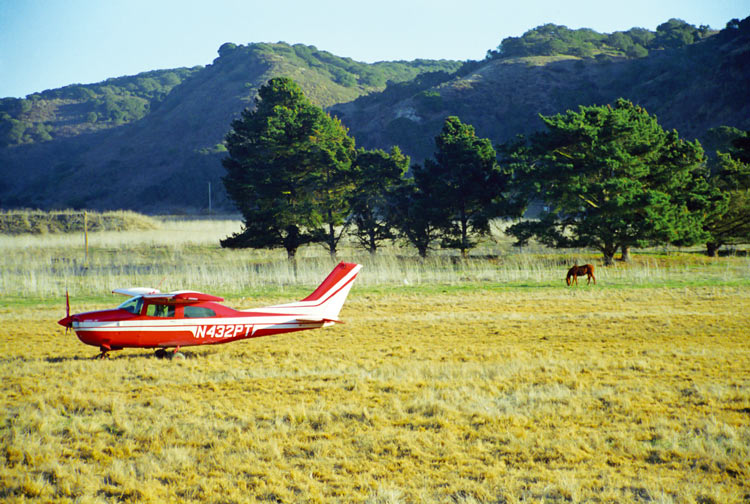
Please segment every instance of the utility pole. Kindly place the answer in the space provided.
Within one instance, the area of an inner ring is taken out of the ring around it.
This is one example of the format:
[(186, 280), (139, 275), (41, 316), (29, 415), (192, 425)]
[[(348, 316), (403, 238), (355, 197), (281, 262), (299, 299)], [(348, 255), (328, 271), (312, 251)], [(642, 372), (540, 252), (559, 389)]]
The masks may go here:
[(87, 212), (88, 211), (84, 210), (83, 215), (84, 238), (85, 244), (85, 261), (86, 267), (88, 264), (88, 244), (87, 223)]

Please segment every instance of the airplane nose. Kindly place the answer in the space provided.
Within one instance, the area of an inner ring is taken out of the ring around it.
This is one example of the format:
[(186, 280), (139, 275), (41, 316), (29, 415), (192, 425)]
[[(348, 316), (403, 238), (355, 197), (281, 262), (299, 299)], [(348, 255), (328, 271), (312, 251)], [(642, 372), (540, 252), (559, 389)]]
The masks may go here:
[(74, 319), (75, 318), (71, 316), (67, 316), (64, 318), (59, 320), (58, 323), (59, 324), (64, 327), (71, 327)]

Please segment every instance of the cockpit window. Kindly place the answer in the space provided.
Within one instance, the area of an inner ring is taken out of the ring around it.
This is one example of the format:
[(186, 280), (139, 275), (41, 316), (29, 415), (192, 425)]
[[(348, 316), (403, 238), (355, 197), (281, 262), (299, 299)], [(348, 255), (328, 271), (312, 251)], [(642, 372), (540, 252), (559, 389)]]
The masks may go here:
[(174, 317), (175, 313), (175, 305), (152, 304), (148, 304), (146, 311), (146, 315), (150, 316), (159, 317)]
[(126, 301), (117, 307), (121, 309), (137, 315), (140, 314), (142, 308), (143, 302), (143, 296), (136, 296)]

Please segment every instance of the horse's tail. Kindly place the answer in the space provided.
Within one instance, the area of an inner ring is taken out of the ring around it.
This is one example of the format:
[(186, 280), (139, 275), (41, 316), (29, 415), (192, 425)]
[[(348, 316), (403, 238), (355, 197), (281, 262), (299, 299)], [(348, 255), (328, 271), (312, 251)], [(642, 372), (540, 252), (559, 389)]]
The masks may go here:
[(589, 269), (589, 274), (592, 279), (593, 279), (595, 285), (596, 283), (596, 278), (594, 274), (594, 267), (593, 263), (588, 265)]

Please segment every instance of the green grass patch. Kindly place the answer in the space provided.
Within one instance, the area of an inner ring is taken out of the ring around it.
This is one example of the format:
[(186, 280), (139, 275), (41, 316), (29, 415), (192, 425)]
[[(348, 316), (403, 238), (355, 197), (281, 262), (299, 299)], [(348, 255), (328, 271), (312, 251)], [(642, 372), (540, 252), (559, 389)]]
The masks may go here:
[[(304, 298), (322, 281), (338, 260), (361, 263), (363, 267), (352, 294), (405, 293), (423, 294), (470, 291), (523, 291), (531, 289), (636, 289), (652, 287), (747, 286), (750, 282), (750, 258), (746, 254), (709, 258), (695, 250), (664, 249), (633, 250), (630, 262), (617, 261), (611, 266), (603, 266), (600, 254), (590, 250), (552, 250), (539, 245), (515, 248), (499, 227), (464, 260), (453, 250), (434, 250), (427, 259), (420, 259), (412, 248), (387, 243), (374, 257), (356, 247), (353, 242), (342, 241), (338, 259), (332, 260), (320, 245), (309, 245), (298, 250), (296, 267), (289, 263), (283, 250), (221, 249), (219, 240), (241, 229), (241, 222), (235, 218), (194, 219), (153, 218), (159, 228), (133, 231), (93, 231), (88, 234), (88, 250), (80, 233), (5, 236), (0, 242), (0, 304), (7, 306), (61, 304), (67, 288), (72, 300), (106, 306), (118, 304), (120, 297), (109, 294), (113, 289), (139, 286), (156, 288), (164, 292), (186, 289), (214, 294), (249, 307), (262, 303)], [(579, 280), (578, 288), (565, 286), (566, 271), (575, 264), (594, 264), (598, 284), (587, 286), (585, 278)]]

